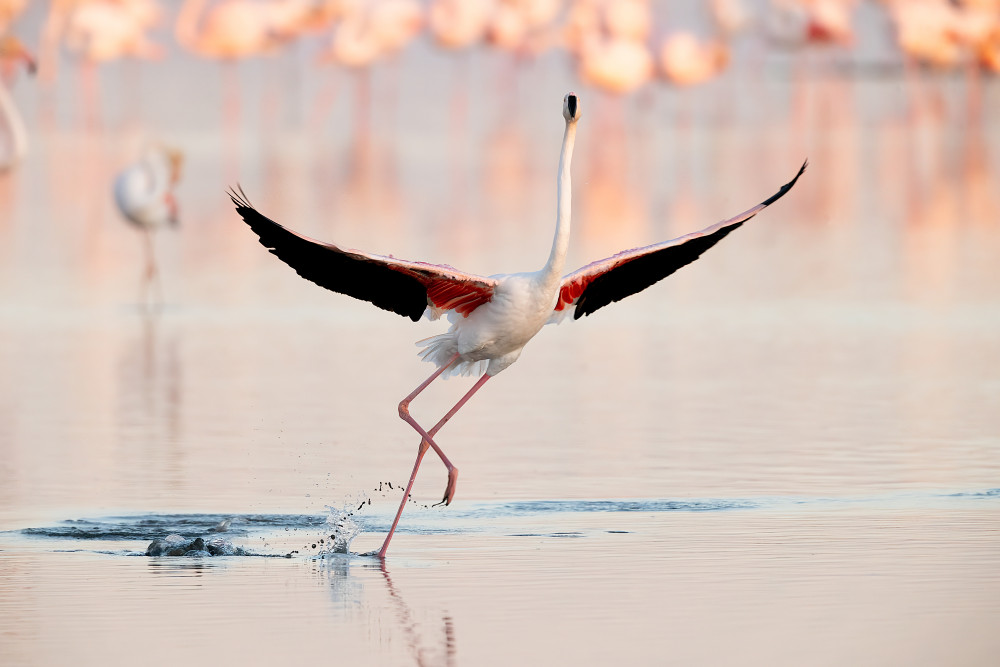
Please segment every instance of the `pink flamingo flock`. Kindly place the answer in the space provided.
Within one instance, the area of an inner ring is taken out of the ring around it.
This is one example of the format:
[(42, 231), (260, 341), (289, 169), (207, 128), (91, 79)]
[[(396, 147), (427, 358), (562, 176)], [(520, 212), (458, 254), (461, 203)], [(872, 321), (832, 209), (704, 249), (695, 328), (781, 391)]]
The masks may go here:
[[(201, 57), (232, 60), (274, 53), (302, 39), (320, 40), (320, 59), (359, 68), (396, 55), (423, 31), (441, 48), (452, 51), (485, 45), (528, 57), (556, 48), (568, 54), (581, 81), (615, 94), (630, 93), (658, 79), (679, 86), (701, 84), (723, 73), (730, 62), (730, 44), (741, 34), (755, 32), (774, 46), (798, 48), (810, 45), (833, 45), (847, 50), (855, 43), (854, 22), (860, 0), (712, 0), (703, 6), (711, 28), (699, 32), (672, 28), (669, 3), (654, 3), (649, 0), (341, 0), (185, 0), (174, 20), (174, 36), (179, 46)], [(157, 0), (51, 0), (39, 41), (42, 79), (52, 81), (60, 44), (89, 64), (121, 58), (163, 58), (166, 49), (152, 34), (167, 21), (167, 13)], [(937, 67), (969, 65), (1000, 72), (1000, 0), (881, 0), (877, 3), (890, 19), (899, 50), (911, 61)], [(28, 0), (0, 0), (0, 35), (12, 31)]]

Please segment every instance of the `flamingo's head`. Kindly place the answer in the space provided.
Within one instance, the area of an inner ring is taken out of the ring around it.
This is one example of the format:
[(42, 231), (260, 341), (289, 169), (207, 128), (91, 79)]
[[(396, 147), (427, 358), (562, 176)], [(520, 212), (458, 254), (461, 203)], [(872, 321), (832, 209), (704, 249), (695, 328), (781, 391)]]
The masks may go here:
[(184, 160), (184, 154), (181, 150), (172, 148), (164, 145), (162, 148), (169, 164), (170, 178), (170, 182), (171, 186), (176, 186), (180, 179)]
[(169, 188), (175, 187), (180, 181), (184, 159), (184, 152), (164, 143), (154, 142), (145, 147), (142, 159), (155, 166), (167, 181)]
[(0, 37), (0, 61), (5, 60), (22, 61), (30, 74), (34, 74), (36, 69), (36, 64), (34, 59), (25, 46), (15, 36), (9, 35), (4, 37)]
[(578, 96), (574, 93), (571, 92), (564, 96), (563, 107), (563, 115), (567, 123), (574, 123), (580, 118), (580, 108)]

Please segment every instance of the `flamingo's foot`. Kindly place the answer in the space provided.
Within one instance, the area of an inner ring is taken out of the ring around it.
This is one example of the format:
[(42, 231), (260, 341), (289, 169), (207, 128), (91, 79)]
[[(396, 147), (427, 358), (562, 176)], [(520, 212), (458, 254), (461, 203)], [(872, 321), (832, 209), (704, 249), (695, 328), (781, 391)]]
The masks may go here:
[(442, 501), (433, 505), (436, 506), (443, 504), (447, 506), (453, 500), (457, 484), (458, 470), (456, 467), (452, 466), (449, 470), (448, 477), (448, 482)]

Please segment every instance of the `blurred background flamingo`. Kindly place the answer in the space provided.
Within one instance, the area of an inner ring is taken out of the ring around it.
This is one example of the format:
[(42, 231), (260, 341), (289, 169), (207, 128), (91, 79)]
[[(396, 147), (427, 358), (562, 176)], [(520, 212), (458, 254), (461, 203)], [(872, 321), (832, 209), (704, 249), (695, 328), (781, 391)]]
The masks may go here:
[(0, 0), (0, 35), (4, 35), (9, 31), (14, 19), (18, 17), (24, 10), (27, 5), (27, 0)]
[(35, 61), (20, 41), (11, 35), (0, 36), (0, 171), (12, 168), (26, 155), (28, 147), (28, 134), (22, 117), (7, 87), (8, 83), (13, 81), (17, 67), (22, 64), (31, 74), (35, 72)]
[(567, 36), (570, 51), (576, 56), (579, 76), (584, 82), (616, 95), (628, 94), (637, 90), (650, 80), (654, 72), (654, 62), (648, 43), (652, 25), (652, 14), (648, 0), (627, 0), (617, 3), (609, 0), (579, 0), (571, 7)]
[(175, 194), (175, 189), (180, 179), (183, 156), (179, 151), (155, 143), (146, 148), (135, 162), (125, 167), (117, 176), (114, 183), (114, 200), (122, 216), (142, 233), (145, 261), (140, 290), (140, 302), (146, 302), (150, 295), (151, 290), (155, 290), (154, 304), (162, 300), (162, 289), (154, 247), (153, 233), (167, 227), (176, 227), (179, 223), (178, 205)]

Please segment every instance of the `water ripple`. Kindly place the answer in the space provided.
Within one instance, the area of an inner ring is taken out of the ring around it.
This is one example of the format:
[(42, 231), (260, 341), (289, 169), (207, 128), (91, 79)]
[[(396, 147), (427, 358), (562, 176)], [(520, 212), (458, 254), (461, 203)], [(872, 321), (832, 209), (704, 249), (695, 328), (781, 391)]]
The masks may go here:
[(625, 512), (689, 512), (722, 511), (738, 509), (750, 509), (760, 506), (758, 501), (739, 499), (701, 499), (681, 500), (659, 499), (633, 499), (631, 500), (554, 500), (509, 502), (486, 508), (482, 512), (505, 516), (572, 512), (577, 513), (604, 512), (608, 513)]
[[(611, 513), (714, 512), (738, 510), (795, 508), (805, 506), (819, 508), (850, 504), (862, 504), (886, 507), (917, 503), (949, 501), (954, 499), (973, 500), (1000, 499), (1000, 487), (958, 492), (932, 492), (893, 494), (870, 497), (778, 497), (747, 499), (631, 499), (605, 500), (533, 500), (467, 504), (463, 509), (453, 508), (432, 517), (427, 514), (413, 516), (400, 527), (402, 531), (428, 534), (476, 531), (492, 524), (483, 520), (537, 516), (558, 513)], [(28, 537), (61, 540), (145, 541), (161, 539), (168, 535), (208, 535), (223, 533), (229, 538), (299, 530), (331, 530), (330, 515), (286, 514), (241, 514), (148, 514), (65, 520), (51, 526), (31, 527), (12, 532)], [(359, 521), (358, 530), (381, 531), (386, 517), (376, 514)], [(353, 511), (341, 518), (349, 518)], [(577, 536), (568, 533), (559, 536)]]
[[(93, 540), (154, 540), (170, 534), (195, 535), (222, 532), (229, 536), (245, 536), (250, 533), (285, 528), (313, 528), (326, 524), (326, 515), (249, 514), (245, 515), (219, 514), (169, 514), (165, 515), (147, 514), (133, 516), (116, 516), (93, 519), (78, 519), (66, 520), (52, 526), (26, 528), (19, 531), (21, 535), (60, 539)], [(227, 530), (215, 530), (227, 520), (232, 520)]]

